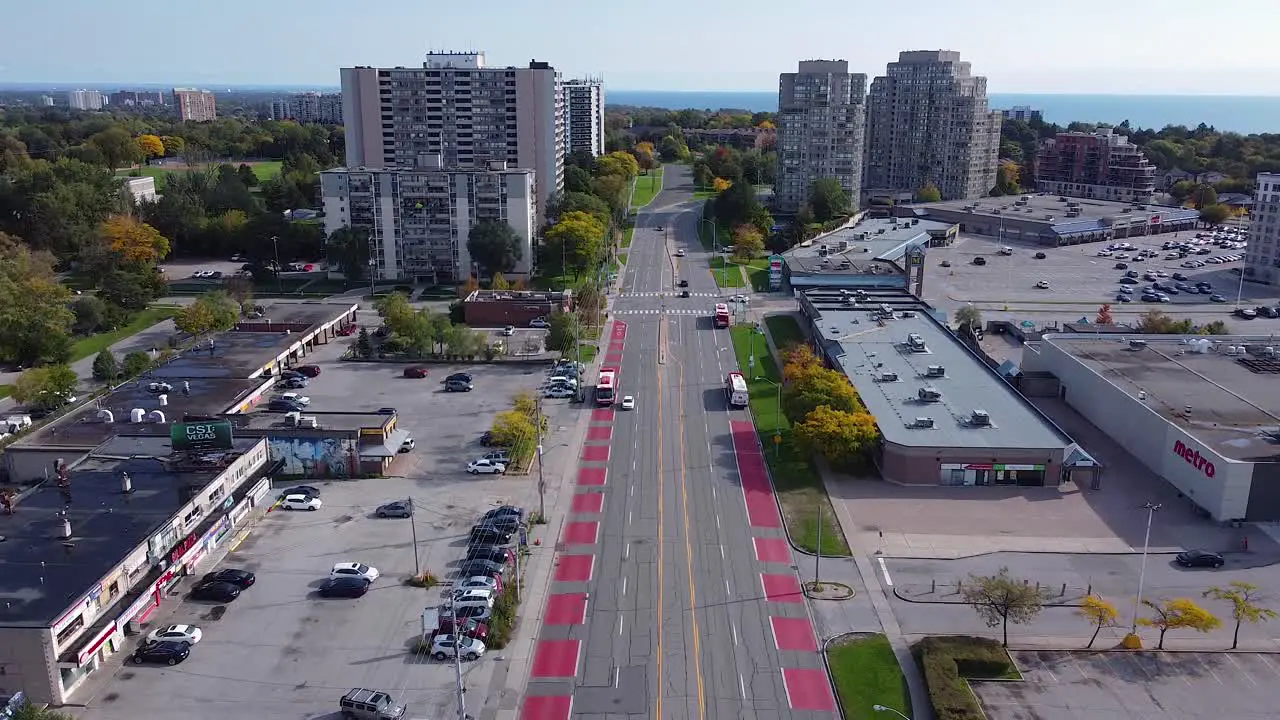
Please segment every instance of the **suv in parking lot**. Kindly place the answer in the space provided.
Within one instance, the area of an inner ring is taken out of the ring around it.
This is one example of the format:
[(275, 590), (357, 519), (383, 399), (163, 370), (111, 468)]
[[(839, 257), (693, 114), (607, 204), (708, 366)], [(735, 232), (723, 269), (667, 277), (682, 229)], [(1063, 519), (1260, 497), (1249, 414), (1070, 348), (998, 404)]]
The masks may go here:
[(447, 380), (444, 385), (444, 390), (447, 392), (469, 392), (474, 388), (471, 382), (459, 379)]
[(356, 720), (399, 720), (405, 715), (406, 709), (404, 705), (396, 703), (389, 693), (359, 688), (351, 690), (340, 699), (340, 712), (344, 718), (352, 718)]

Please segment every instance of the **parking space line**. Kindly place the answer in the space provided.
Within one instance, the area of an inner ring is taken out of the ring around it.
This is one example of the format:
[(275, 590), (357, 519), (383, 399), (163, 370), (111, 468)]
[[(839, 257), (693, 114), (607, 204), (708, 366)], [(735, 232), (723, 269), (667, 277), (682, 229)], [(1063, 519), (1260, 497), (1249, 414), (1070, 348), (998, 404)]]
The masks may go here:
[(1264, 653), (1256, 653), (1252, 655), (1260, 660), (1265, 666), (1280, 678), (1280, 671)]
[(1232, 653), (1225, 653), (1225, 657), (1234, 665), (1240, 675), (1241, 675), (1252, 685), (1257, 685), (1257, 682), (1245, 668), (1236, 660), (1232, 657)]
[(886, 565), (884, 557), (877, 558), (885, 583), (889, 587), (893, 587), (893, 583)]
[(1226, 684), (1214, 670), (1211, 664), (1205, 660), (1202, 656), (1197, 655), (1196, 658), (1198, 662), (1203, 665), (1205, 669), (1213, 678), (1219, 682), (1219, 684), (1225, 686)]

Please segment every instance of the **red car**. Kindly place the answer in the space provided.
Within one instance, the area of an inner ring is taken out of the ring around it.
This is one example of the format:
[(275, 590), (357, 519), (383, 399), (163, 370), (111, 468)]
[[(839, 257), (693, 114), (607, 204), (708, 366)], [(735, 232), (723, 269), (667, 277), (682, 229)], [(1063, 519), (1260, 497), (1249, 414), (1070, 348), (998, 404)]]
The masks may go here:
[[(488, 626), (484, 623), (478, 621), (473, 618), (459, 618), (460, 635), (484, 641), (488, 639)], [(454, 625), (452, 616), (441, 614), (439, 618), (439, 634), (453, 634)]]
[(410, 378), (419, 379), (428, 377), (428, 372), (427, 368), (416, 366), (404, 368), (403, 375), (406, 378)]
[(294, 370), (300, 374), (309, 378), (314, 378), (321, 374), (321, 368), (316, 365), (301, 365)]

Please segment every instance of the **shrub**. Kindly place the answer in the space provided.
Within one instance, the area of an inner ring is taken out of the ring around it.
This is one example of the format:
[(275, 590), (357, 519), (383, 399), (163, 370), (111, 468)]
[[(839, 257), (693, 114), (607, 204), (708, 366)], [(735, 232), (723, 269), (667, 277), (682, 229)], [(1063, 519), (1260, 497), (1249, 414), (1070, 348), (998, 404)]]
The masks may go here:
[(913, 653), (922, 669), (932, 704), (938, 720), (985, 720), (985, 715), (964, 678), (989, 678), (1005, 676), (1014, 669), (1007, 653), (998, 641), (988, 638), (965, 636), (949, 637), (926, 637), (913, 647)]
[(486, 644), (489, 648), (502, 649), (510, 642), (517, 621), (518, 601), (514, 579), (499, 594), (494, 604), (488, 625), (489, 633)]
[(408, 577), (405, 581), (405, 584), (415, 587), (426, 588), (430, 588), (439, 584), (439, 578), (429, 571), (425, 571), (420, 574)]

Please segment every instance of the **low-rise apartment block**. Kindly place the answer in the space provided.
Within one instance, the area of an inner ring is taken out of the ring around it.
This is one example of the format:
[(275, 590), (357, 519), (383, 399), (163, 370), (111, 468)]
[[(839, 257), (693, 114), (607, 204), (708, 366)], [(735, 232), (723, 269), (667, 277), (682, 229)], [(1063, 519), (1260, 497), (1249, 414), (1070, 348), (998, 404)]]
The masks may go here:
[(1124, 202), (1148, 202), (1155, 192), (1156, 168), (1147, 159), (1140, 148), (1108, 127), (1091, 132), (1064, 132), (1044, 141), (1037, 158), (1035, 182), (1038, 190), (1057, 195)]
[(336, 125), (342, 123), (342, 94), (300, 93), (273, 100), (270, 107), (270, 118), (274, 120), (291, 120), (301, 123), (319, 123)]
[(112, 92), (109, 96), (109, 104), (113, 107), (146, 107), (163, 106), (167, 104), (165, 94), (161, 91), (127, 90)]
[(216, 101), (214, 93), (206, 90), (175, 88), (173, 92), (181, 121), (200, 122), (208, 122), (216, 119)]
[(461, 169), (445, 167), (438, 157), (411, 168), (337, 168), (321, 172), (321, 191), (327, 235), (343, 227), (361, 228), (369, 233), (374, 275), (379, 280), (405, 280), (419, 285), (463, 281), (477, 271), (467, 246), (470, 230), (481, 220), (498, 220), (508, 223), (520, 239), (521, 251), (515, 274), (528, 274), (532, 268), (536, 219), (534, 170), (526, 168), (508, 168), (505, 163), (494, 161), (486, 168)]

